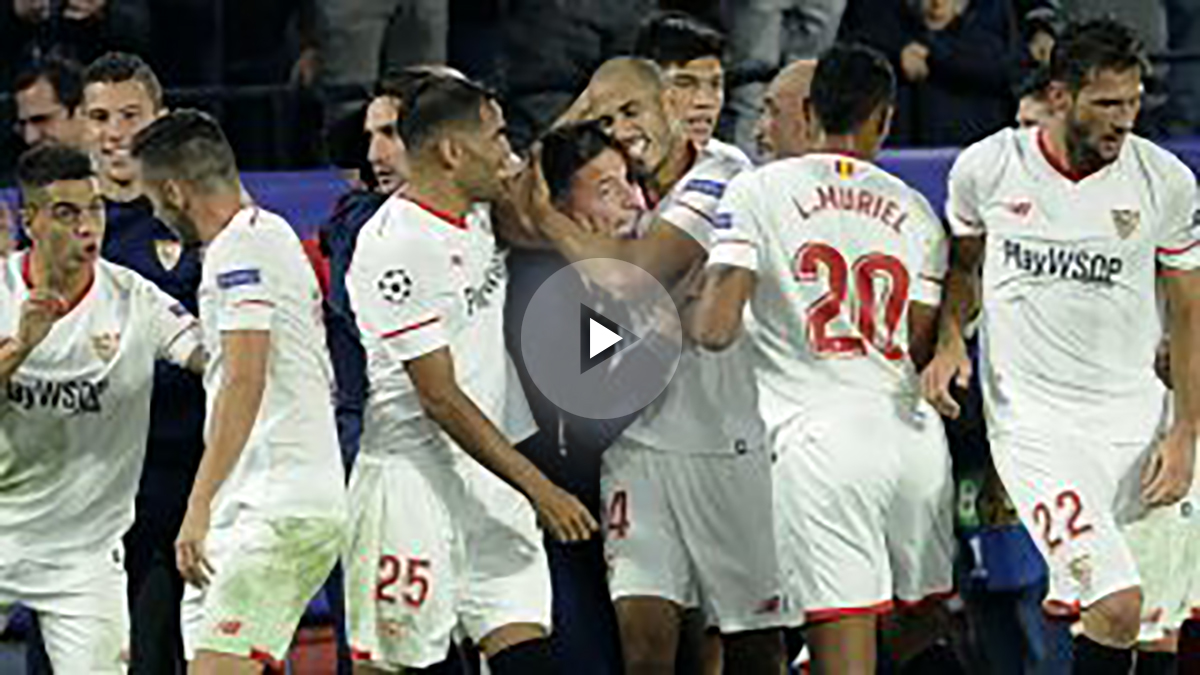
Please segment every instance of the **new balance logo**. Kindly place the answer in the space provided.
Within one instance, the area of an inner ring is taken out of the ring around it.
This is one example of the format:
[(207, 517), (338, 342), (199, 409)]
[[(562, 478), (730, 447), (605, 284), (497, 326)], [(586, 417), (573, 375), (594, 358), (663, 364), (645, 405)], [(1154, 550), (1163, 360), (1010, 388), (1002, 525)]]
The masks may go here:
[(1007, 203), (1006, 206), (1011, 213), (1020, 218), (1025, 218), (1032, 212), (1032, 202), (1025, 200), (1018, 200)]
[(235, 637), (239, 634), (242, 627), (242, 622), (235, 620), (226, 620), (217, 624), (217, 632), (224, 636)]

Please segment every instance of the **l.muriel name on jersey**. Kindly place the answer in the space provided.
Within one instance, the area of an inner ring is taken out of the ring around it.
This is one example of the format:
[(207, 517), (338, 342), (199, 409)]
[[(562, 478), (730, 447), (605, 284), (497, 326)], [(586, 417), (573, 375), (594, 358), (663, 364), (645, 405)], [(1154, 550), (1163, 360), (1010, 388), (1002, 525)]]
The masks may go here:
[(898, 233), (902, 225), (908, 219), (908, 214), (896, 201), (885, 198), (865, 189), (830, 185), (823, 185), (816, 188), (814, 200), (807, 208), (794, 199), (795, 205), (801, 217), (806, 220), (826, 210), (837, 210), (856, 213), (877, 220), (890, 229)]
[(1079, 249), (1073, 249), (1054, 246), (1035, 246), (1012, 240), (1004, 240), (1003, 245), (1004, 263), (1035, 276), (1052, 276), (1089, 283), (1112, 284), (1123, 268), (1123, 262), (1121, 258)]
[(84, 380), (50, 381), (34, 379), (10, 379), (7, 388), (7, 399), (15, 406), (25, 410), (39, 408), (67, 414), (98, 413), (102, 412), (101, 397), (108, 387), (107, 378), (98, 381)]

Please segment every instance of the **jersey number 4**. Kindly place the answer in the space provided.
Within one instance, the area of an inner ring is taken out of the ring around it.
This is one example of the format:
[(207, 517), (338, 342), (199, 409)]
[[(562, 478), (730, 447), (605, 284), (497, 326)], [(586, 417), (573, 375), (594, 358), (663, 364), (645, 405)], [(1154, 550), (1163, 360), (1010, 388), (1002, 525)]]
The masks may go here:
[[(824, 243), (810, 242), (800, 248), (794, 257), (793, 272), (795, 280), (802, 283), (819, 283), (824, 272), (829, 290), (807, 308), (807, 336), (811, 349), (819, 356), (855, 357), (866, 355), (868, 347), (876, 347), (887, 360), (899, 360), (905, 357), (905, 349), (896, 343), (895, 335), (906, 310), (910, 283), (909, 273), (902, 262), (893, 256), (877, 253), (867, 254), (854, 261), (852, 269), (838, 249)], [(857, 334), (830, 335), (829, 324), (842, 315), (843, 307), (849, 299), (851, 306), (851, 323), (857, 327)], [(883, 329), (878, 328), (880, 302), (882, 306)], [(883, 287), (882, 297), (877, 297), (876, 290), (880, 281)]]

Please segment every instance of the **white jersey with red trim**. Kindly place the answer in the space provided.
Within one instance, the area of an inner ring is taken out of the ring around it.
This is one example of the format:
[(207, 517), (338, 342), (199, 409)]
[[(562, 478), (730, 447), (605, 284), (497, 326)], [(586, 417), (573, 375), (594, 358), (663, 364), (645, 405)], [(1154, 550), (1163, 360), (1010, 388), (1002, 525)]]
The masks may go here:
[(983, 275), (983, 321), (981, 337), (981, 362), (990, 428), (1000, 432), (1056, 430), (1099, 434), (1110, 443), (1144, 441), (1153, 435), (1162, 417), (1163, 389), (1152, 367), (1162, 327), (1156, 317), (1156, 270), (1190, 270), (1200, 267), (1200, 241), (1194, 220), (1196, 185), (1192, 172), (1176, 157), (1141, 137), (1129, 136), (1115, 161), (1089, 177), (1069, 177), (1049, 159), (1038, 130), (1004, 130), (964, 150), (950, 174), (947, 214), (955, 236), (987, 236)]
[(216, 513), (242, 504), (269, 516), (313, 516), (337, 517), (344, 512), (344, 480), (332, 404), (333, 385), (332, 368), (326, 345), (320, 293), (316, 276), (292, 227), (283, 218), (254, 206), (240, 210), (205, 250), (199, 303), (208, 361), (205, 377), (208, 410), (207, 435), (212, 433), (215, 403), (223, 385), (225, 362), (222, 333), (237, 331), (266, 331), (271, 334), (266, 387), (257, 418), (236, 466), (220, 489), (213, 505), (214, 520), (221, 518)]
[(367, 357), (369, 392), (365, 413), (362, 452), (374, 456), (439, 450), (445, 434), (424, 412), (404, 363), (445, 347), (451, 349), (458, 385), (513, 443), (525, 439), (537, 431), (520, 383), (505, 346), (503, 326), (507, 274), (504, 253), (496, 247), (488, 206), (476, 205), (464, 219), (438, 212), (404, 198), (391, 197), (362, 229), (347, 277), (347, 289), (356, 315)]
[[(19, 561), (37, 561), (57, 564), (73, 554), (91, 555), (111, 548), (134, 522), (134, 499), (140, 478), (149, 423), (155, 359), (166, 359), (183, 366), (200, 344), (198, 323), (182, 305), (130, 269), (101, 260), (96, 262), (94, 282), (81, 301), (57, 323), (10, 378), (0, 410), (0, 567)], [(26, 268), (29, 253), (12, 254), (0, 272), (0, 336), (8, 340), (18, 333), (22, 305), (29, 296)]]
[[(630, 439), (651, 448), (673, 452), (712, 454), (729, 454), (762, 447), (764, 431), (757, 409), (757, 397), (748, 359), (748, 345), (740, 340), (726, 351), (718, 353), (704, 351), (693, 345), (685, 345), (675, 374), (667, 388), (624, 432)], [(714, 226), (718, 205), (730, 180), (738, 174), (753, 167), (742, 151), (723, 143), (711, 142), (697, 156), (692, 168), (678, 181), (658, 205), (654, 215), (691, 236), (708, 250), (714, 244)]]
[(908, 310), (911, 302), (938, 306), (947, 263), (946, 237), (939, 218), (922, 195), (897, 178), (866, 161), (834, 154), (812, 154), (769, 164), (734, 180), (724, 198), (718, 218), (718, 240), (708, 265), (729, 265), (752, 270), (758, 279), (750, 304), (749, 334), (758, 354), (763, 413), (772, 430), (796, 417), (845, 404), (846, 392), (898, 398), (912, 411), (919, 400), (916, 371), (909, 357)]

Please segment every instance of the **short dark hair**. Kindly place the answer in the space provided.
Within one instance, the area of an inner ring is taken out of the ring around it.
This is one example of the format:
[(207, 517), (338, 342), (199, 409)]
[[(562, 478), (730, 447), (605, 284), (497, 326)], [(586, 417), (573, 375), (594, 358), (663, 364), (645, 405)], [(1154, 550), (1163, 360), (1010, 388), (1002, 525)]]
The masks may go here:
[(132, 154), (141, 160), (146, 176), (158, 179), (168, 178), (188, 181), (211, 188), (219, 186), (228, 187), (238, 183), (238, 172), (234, 153), (218, 122), (209, 114), (193, 109), (179, 109), (159, 118), (138, 133), (133, 140)]
[(572, 179), (579, 170), (607, 150), (613, 150), (624, 157), (624, 151), (604, 130), (603, 125), (597, 121), (584, 121), (567, 124), (553, 129), (542, 136), (540, 158), (541, 168), (546, 181), (552, 201), (556, 202), (568, 195)]
[(148, 64), (137, 55), (120, 52), (109, 52), (99, 57), (86, 67), (83, 74), (84, 88), (92, 84), (101, 83), (116, 84), (134, 80), (142, 85), (157, 111), (163, 107), (163, 89), (157, 76)]
[(33, 61), (15, 77), (13, 92), (19, 93), (27, 90), (44, 80), (52, 87), (60, 104), (73, 114), (81, 103), (83, 86), (82, 67), (77, 61), (55, 55), (49, 55)]
[(481, 110), (485, 103), (496, 100), (496, 95), (474, 82), (448, 77), (424, 79), (405, 100), (402, 107), (406, 111), (399, 124), (401, 138), (410, 151), (416, 152), (428, 141), (436, 137), (450, 125), (477, 125), (482, 121)]
[(1150, 68), (1144, 44), (1131, 28), (1111, 18), (1102, 18), (1070, 24), (1056, 42), (1052, 52), (1049, 77), (1051, 81), (1064, 83), (1073, 92), (1078, 92), (1097, 71), (1104, 70), (1123, 72), (1132, 68), (1138, 68), (1145, 74)]
[(849, 134), (860, 128), (881, 105), (893, 105), (896, 91), (896, 80), (894, 72), (887, 59), (876, 50), (861, 44), (836, 44), (820, 56), (811, 87), (810, 99), (812, 108), (825, 132), (833, 134)]
[(1048, 87), (1050, 83), (1050, 77), (1049, 68), (1043, 66), (1035, 69), (1026, 76), (1018, 85), (1015, 92), (1017, 98), (1022, 99), (1031, 96), (1040, 100), (1045, 98), (1048, 92)]
[(54, 142), (39, 144), (26, 151), (19, 157), (17, 167), (17, 178), (23, 190), (42, 188), (59, 181), (76, 180), (84, 180), (94, 177), (95, 173), (89, 156), (83, 151)]
[(720, 32), (688, 13), (676, 10), (657, 13), (648, 18), (640, 27), (635, 41), (634, 54), (660, 64), (680, 64), (703, 58), (721, 58), (725, 49), (725, 38)]

